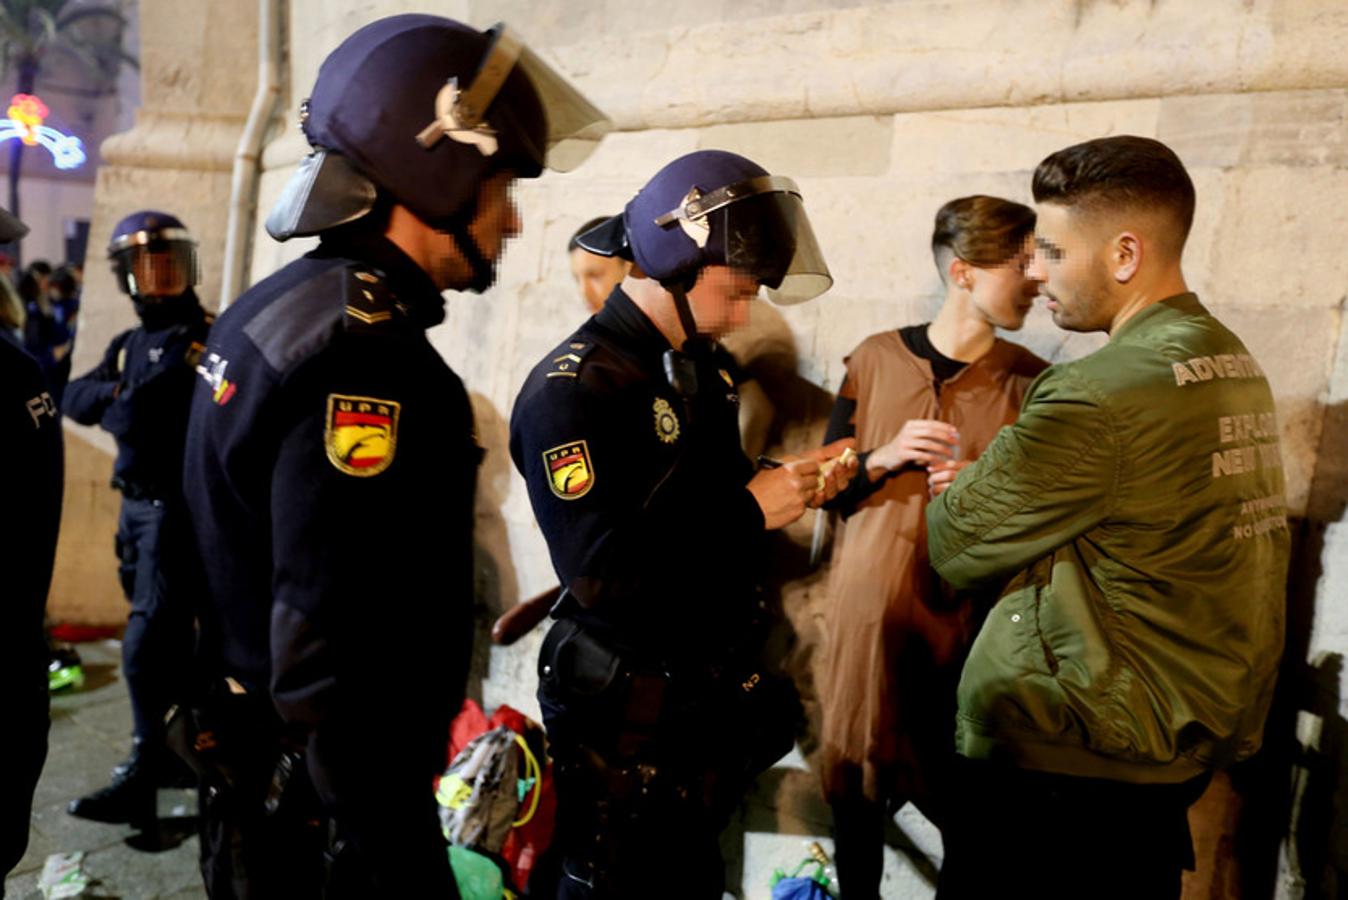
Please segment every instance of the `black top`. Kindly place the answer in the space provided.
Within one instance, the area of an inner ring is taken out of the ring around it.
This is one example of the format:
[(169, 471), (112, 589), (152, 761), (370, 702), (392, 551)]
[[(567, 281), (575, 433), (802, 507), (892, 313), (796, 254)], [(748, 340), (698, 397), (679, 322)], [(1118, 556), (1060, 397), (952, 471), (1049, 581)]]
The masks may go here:
[(930, 322), (918, 325), (908, 326), (900, 329), (899, 334), (905, 345), (917, 356), (928, 361), (931, 365), (934, 377), (939, 381), (946, 381), (958, 374), (968, 363), (953, 359), (940, 352), (931, 342), (929, 336)]
[[(47, 648), (43, 628), (48, 590), (52, 574), (62, 503), (63, 475), (62, 437), (58, 414), (37, 362), (9, 339), (0, 340), (0, 433), (10, 477), (6, 491), (6, 511), (0, 532), (8, 561), (3, 594), (5, 625), (0, 630), (0, 676), (6, 685), (0, 711), (22, 739), (45, 732)], [(29, 715), (42, 720), (37, 726)]]
[[(944, 356), (929, 340), (929, 322), (899, 329), (899, 334), (906, 347), (916, 355), (930, 363), (938, 391), (940, 383), (951, 379), (969, 364)], [(844, 516), (849, 515), (868, 497), (879, 489), (891, 472), (872, 480), (866, 475), (866, 462), (873, 448), (866, 448), (858, 453), (859, 466), (858, 475), (851, 480), (846, 488), (826, 504), (827, 508), (842, 511)], [(855, 435), (854, 419), (856, 408), (856, 400), (839, 396), (835, 400), (826, 431), (825, 444)]]
[(232, 676), (253, 693), (268, 690), (286, 724), (309, 735), (309, 767), (320, 794), (392, 897), (405, 887), (447, 892), (448, 865), (435, 825), (429, 779), (444, 766), (449, 723), (461, 703), (472, 639), (474, 490), (480, 458), (466, 389), (425, 337), (425, 328), (444, 319), (444, 299), (423, 271), (383, 237), (347, 237), (324, 244), (250, 289), (221, 316), (213, 331), (192, 405), (183, 478), (211, 595), (203, 628), (217, 674)]
[(100, 425), (117, 439), (118, 451), (113, 470), (114, 482), (135, 495), (164, 499), (175, 497), (181, 481), (181, 463), (195, 373), (212, 319), (202, 308), (191, 290), (181, 296), (165, 302), (153, 320), (115, 336), (97, 367), (66, 385), (63, 411), (80, 424)]
[(754, 469), (741, 450), (737, 422), (738, 401), (729, 354), (715, 346), (692, 362), (698, 393), (686, 398), (673, 388), (664, 367), (671, 346), (645, 314), (617, 287), (602, 309), (534, 368), (515, 402), (511, 422), (511, 454), (526, 482), (533, 509), (547, 542), (558, 578), (577, 601), (568, 613), (594, 626), (609, 628), (628, 645), (656, 648), (668, 656), (714, 654), (737, 640), (751, 615), (765, 524), (761, 510), (746, 486)]

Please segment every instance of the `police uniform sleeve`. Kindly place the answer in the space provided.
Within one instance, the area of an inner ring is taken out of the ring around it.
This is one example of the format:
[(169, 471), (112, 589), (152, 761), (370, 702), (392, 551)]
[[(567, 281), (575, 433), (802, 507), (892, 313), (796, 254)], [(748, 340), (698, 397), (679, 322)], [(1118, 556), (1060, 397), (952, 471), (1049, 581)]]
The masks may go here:
[[(558, 379), (525, 397), (514, 413), (512, 450), (560, 579), (583, 605), (596, 606), (611, 598), (654, 595), (663, 570), (654, 560), (694, 559), (707, 566), (764, 529), (763, 516), (742, 475), (703, 457), (681, 452), (677, 442), (690, 440), (672, 403), (663, 414), (672, 417), (663, 443), (659, 431), (662, 412), (652, 409), (650, 395), (616, 400), (582, 380)], [(738, 445), (725, 449), (737, 455)]]
[[(281, 717), (307, 734), (309, 772), (323, 802), (380, 877), (399, 872), (419, 873), (432, 880), (448, 877), (431, 794), (431, 776), (443, 766), (447, 728), (467, 660), (471, 629), (445, 635), (436, 624), (445, 608), (458, 605), (471, 610), (471, 598), (429, 577), (433, 559), (450, 559), (456, 548), (432, 546), (424, 534), (434, 528), (427, 513), (453, 519), (456, 512), (416, 502), (429, 480), (410, 468), (410, 454), (400, 447), (420, 420), (442, 413), (406, 383), (406, 360), (351, 355), (316, 379), (323, 389), (297, 388), (283, 403), (295, 405), (294, 422), (278, 448), (271, 479), (273, 598), (271, 626), (272, 696)], [(463, 513), (471, 523), (471, 499)]]
[(116, 337), (109, 345), (100, 364), (84, 375), (69, 382), (63, 395), (64, 412), (75, 421), (84, 425), (96, 425), (100, 423), (106, 410), (113, 400), (118, 385), (122, 379), (120, 355), (131, 332), (126, 331)]
[(935, 570), (956, 588), (966, 588), (1010, 576), (1092, 528), (1109, 515), (1117, 491), (1121, 460), (1116, 432), (1104, 397), (1074, 374), (1069, 365), (1047, 369), (1030, 388), (1018, 421), (1002, 430), (975, 463), (963, 470), (951, 486), (927, 507), (929, 557)]
[(166, 338), (155, 361), (139, 360), (135, 366), (128, 365), (123, 373), (123, 387), (105, 408), (100, 422), (105, 430), (119, 438), (134, 440), (143, 431), (143, 437), (152, 439), (161, 432), (165, 422), (185, 420), (196, 380), (195, 367), (201, 348), (187, 326), (177, 326)]

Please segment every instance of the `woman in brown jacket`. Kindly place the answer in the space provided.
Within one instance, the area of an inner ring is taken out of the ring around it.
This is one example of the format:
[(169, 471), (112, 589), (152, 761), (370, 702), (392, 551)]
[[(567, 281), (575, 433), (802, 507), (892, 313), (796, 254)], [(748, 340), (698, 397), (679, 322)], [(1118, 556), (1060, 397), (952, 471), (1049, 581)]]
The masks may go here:
[(1047, 364), (1021, 346), (996, 338), (995, 329), (1019, 330), (1039, 288), (1025, 273), (1032, 251), (1033, 211), (1026, 206), (986, 195), (949, 201), (937, 214), (931, 249), (946, 290), (943, 306), (934, 321), (871, 335), (850, 354), (825, 441), (856, 435), (861, 471), (830, 505), (845, 518), (835, 541), (820, 681), (822, 783), (834, 813), (838, 875), (845, 900), (879, 897), (885, 819), (910, 799), (939, 826), (941, 777), (953, 753), (954, 689), (975, 625), (971, 600), (943, 589), (927, 562), (924, 509), (932, 489), (938, 490), (985, 448), (999, 429), (1014, 420), (1027, 386)]

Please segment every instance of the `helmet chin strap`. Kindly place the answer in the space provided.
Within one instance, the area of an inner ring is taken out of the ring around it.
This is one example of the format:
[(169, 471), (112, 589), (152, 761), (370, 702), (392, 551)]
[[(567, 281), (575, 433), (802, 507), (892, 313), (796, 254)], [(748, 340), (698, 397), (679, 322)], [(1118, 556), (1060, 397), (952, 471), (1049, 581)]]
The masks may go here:
[(684, 333), (684, 341), (680, 351), (693, 354), (709, 350), (713, 341), (700, 334), (687, 297), (688, 286), (686, 276), (669, 281), (664, 286), (673, 295), (675, 309)]
[(485, 258), (468, 228), (468, 222), (460, 216), (456, 216), (444, 229), (453, 237), (460, 253), (468, 263), (472, 272), (471, 280), (466, 287), (476, 293), (482, 293), (494, 283), (496, 276), (495, 266)]
[[(666, 377), (670, 385), (688, 402), (699, 393), (698, 362), (707, 358), (714, 348), (714, 341), (700, 334), (687, 297), (690, 278), (685, 276), (666, 281), (661, 284), (673, 297), (675, 309), (684, 332), (684, 340), (680, 348), (665, 351), (663, 361)], [(697, 275), (695, 271), (691, 277), (694, 283)], [(690, 408), (689, 413), (691, 422), (692, 412)]]

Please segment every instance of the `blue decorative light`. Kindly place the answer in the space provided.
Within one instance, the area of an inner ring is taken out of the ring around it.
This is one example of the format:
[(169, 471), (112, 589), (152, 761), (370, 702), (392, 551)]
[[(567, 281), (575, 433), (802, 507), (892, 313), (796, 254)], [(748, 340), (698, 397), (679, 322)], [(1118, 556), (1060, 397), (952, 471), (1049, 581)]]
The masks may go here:
[(8, 119), (0, 120), (0, 143), (10, 139), (18, 139), (31, 146), (40, 145), (50, 152), (58, 169), (67, 170), (81, 166), (87, 158), (79, 138), (72, 135), (67, 135), (42, 124), (48, 113), (48, 107), (34, 95), (17, 94), (12, 99), (8, 111)]

